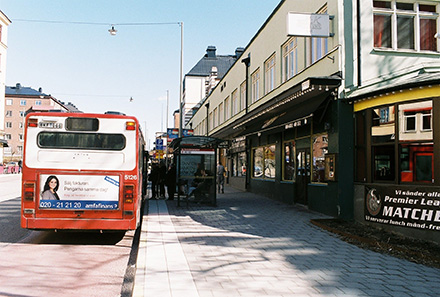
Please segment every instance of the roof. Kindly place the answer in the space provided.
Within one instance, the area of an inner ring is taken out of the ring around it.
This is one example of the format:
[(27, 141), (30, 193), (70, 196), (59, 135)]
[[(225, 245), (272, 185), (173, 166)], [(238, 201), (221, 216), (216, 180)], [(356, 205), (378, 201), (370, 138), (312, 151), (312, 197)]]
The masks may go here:
[(20, 85), (22, 84), (17, 83), (16, 86), (10, 87), (12, 86), (6, 86), (5, 89), (5, 96), (9, 95), (28, 96), (49, 96), (41, 91), (41, 89), (39, 90), (32, 89), (31, 87), (24, 87)]
[(387, 92), (398, 91), (398, 90), (424, 86), (434, 84), (440, 84), (440, 71), (431, 71), (423, 69), (411, 77), (404, 77), (390, 81), (386, 84), (382, 85), (373, 85), (362, 88), (357, 89), (347, 95), (347, 99), (352, 100), (356, 100), (371, 96), (382, 94)]
[(190, 76), (209, 76), (212, 70), (212, 67), (217, 67), (217, 77), (222, 78), (233, 64), (236, 60), (236, 55), (217, 55), (214, 57), (209, 57), (205, 56), (201, 58), (199, 62), (185, 75)]

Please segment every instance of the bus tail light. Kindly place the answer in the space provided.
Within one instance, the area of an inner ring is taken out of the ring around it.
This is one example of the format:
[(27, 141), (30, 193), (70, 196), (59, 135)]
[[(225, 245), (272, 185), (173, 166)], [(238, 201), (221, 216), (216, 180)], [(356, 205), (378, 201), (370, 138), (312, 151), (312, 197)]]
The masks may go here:
[(28, 121), (28, 127), (38, 127), (38, 119), (34, 118), (30, 118)]
[(136, 123), (132, 121), (127, 121), (126, 124), (126, 130), (136, 130)]
[(25, 200), (33, 201), (34, 200), (35, 192), (35, 183), (24, 183), (24, 195), (23, 195)]
[(125, 185), (124, 188), (123, 192), (124, 202), (127, 203), (133, 203), (134, 195), (134, 186), (132, 185)]

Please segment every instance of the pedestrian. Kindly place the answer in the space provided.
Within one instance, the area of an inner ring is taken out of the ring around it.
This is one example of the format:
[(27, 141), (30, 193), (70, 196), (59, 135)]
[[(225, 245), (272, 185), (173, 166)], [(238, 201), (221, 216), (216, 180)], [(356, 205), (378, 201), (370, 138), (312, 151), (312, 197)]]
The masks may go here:
[(152, 163), (152, 168), (149, 177), (149, 179), (151, 182), (152, 195), (150, 199), (157, 199), (157, 191), (159, 175), (159, 170), (158, 165), (154, 163), (153, 165)]
[(172, 164), (174, 163), (170, 164), (168, 171), (167, 171), (165, 183), (166, 183), (168, 194), (168, 200), (174, 200), (174, 196), (176, 189), (176, 168), (174, 164)]
[(165, 165), (162, 161), (159, 165), (159, 184), (158, 182), (160, 198), (165, 198), (165, 182), (166, 174), (167, 170)]
[(217, 167), (217, 177), (218, 193), (224, 193), (224, 185), (225, 173), (225, 169), (221, 162), (219, 160)]

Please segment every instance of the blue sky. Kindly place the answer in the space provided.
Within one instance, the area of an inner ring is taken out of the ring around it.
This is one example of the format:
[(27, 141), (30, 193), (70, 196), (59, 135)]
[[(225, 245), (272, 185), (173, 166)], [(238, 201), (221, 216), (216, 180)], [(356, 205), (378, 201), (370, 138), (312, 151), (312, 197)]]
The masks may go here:
[[(13, 21), (9, 27), (6, 81), (6, 85), (11, 86), (19, 82), (24, 86), (38, 88), (62, 101), (71, 102), (84, 112), (104, 112), (108, 110), (117, 110), (137, 117), (148, 133), (148, 137), (152, 146), (155, 131), (165, 130), (167, 109), (166, 98), (169, 90), (169, 126), (172, 126), (172, 112), (178, 108), (179, 93), (180, 29), (178, 22), (184, 22), (184, 47), (183, 74), (187, 73), (205, 53), (207, 46), (212, 45), (216, 46), (218, 54), (234, 54), (236, 47), (245, 47), (281, 0), (187, 0), (183, 1), (121, 0), (57, 0), (0, 0), (0, 9)], [(114, 26), (118, 31), (116, 36), (109, 36), (110, 24), (163, 23), (175, 23), (167, 25)], [(45, 22), (31, 22), (31, 20), (56, 21), (61, 23)], [(73, 24), (81, 21), (87, 24)]]

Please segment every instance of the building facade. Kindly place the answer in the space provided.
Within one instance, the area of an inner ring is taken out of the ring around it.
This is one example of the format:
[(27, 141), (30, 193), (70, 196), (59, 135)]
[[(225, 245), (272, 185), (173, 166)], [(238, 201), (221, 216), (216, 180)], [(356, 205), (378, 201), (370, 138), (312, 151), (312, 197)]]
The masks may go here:
[(8, 32), (8, 27), (11, 22), (5, 14), (0, 10), (0, 160), (3, 160), (3, 147), (6, 143), (4, 128), (5, 123), (4, 119), (5, 115), (4, 105), (5, 107), (5, 91), (6, 69), (7, 42)]
[[(26, 113), (32, 111), (53, 111), (58, 110), (65, 111), (69, 111), (69, 109), (66, 105), (50, 95), (43, 93), (41, 88), (38, 90), (22, 86), (19, 82), (13, 87), (6, 86), (5, 93), (5, 103), (3, 106), (5, 110), (5, 137), (8, 142), (8, 147), (4, 147), (4, 153), (3, 162), (18, 161), (22, 159), (24, 139), (24, 123)], [(72, 109), (73, 105), (69, 104), (69, 105)]]
[[(439, 44), (437, 37), (439, 1), (379, 1), (359, 0), (309, 1), (283, 0), (275, 9), (246, 47), (240, 59), (235, 62), (208, 96), (199, 103), (199, 108), (189, 122), (196, 135), (207, 135), (227, 140), (229, 144), (226, 153), (230, 185), (249, 191), (257, 192), (288, 203), (297, 203), (331, 216), (376, 225), (416, 237), (440, 242), (440, 199), (435, 198), (440, 180), (434, 178), (434, 171), (440, 171), (440, 158), (433, 153), (440, 144), (436, 137), (435, 120), (437, 111)], [(314, 35), (288, 31), (290, 22), (298, 15), (310, 15), (310, 22), (305, 22), (305, 27), (329, 26), (327, 36)], [(425, 209), (421, 203), (429, 204)]]

